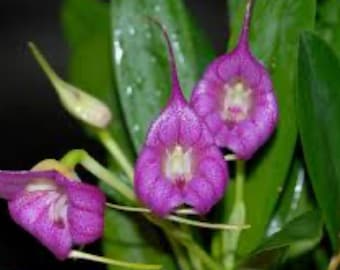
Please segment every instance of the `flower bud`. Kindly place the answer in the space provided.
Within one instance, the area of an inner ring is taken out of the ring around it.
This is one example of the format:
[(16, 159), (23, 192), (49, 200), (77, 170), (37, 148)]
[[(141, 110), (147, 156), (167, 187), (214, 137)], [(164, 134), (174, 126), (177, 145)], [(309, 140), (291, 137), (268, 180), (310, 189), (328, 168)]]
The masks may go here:
[(79, 120), (89, 125), (99, 128), (103, 128), (107, 127), (110, 122), (112, 117), (111, 112), (107, 106), (107, 105), (102, 102), (96, 98), (68, 83), (61, 79), (55, 72), (48, 63), (44, 57), (33, 43), (29, 43), (29, 46), (35, 58), (43, 70), (50, 80), (54, 87), (64, 108), (73, 116)]

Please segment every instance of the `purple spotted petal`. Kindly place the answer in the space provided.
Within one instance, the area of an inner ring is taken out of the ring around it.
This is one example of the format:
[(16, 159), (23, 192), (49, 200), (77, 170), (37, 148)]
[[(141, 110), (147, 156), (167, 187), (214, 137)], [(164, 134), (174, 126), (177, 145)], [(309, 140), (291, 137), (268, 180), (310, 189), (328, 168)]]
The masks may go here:
[[(150, 128), (143, 148), (139, 155), (135, 169), (134, 187), (137, 195), (141, 202), (159, 216), (164, 216), (168, 214), (175, 208), (183, 204), (188, 204), (202, 214), (207, 213), (211, 208), (223, 196), (228, 178), (228, 173), (226, 165), (221, 154), (214, 144), (214, 141), (208, 129), (193, 110), (189, 107), (183, 96), (178, 80), (172, 49), (166, 33), (164, 32), (168, 46), (172, 71), (172, 90), (170, 99), (165, 109), (153, 123)], [(216, 173), (203, 172), (204, 170), (212, 170)], [(210, 167), (205, 165), (205, 162), (210, 163)]]
[(249, 49), (248, 34), (251, 12), (253, 1), (249, 0), (245, 17), (244, 24), (238, 45), (231, 53), (221, 56), (214, 60), (194, 89), (191, 99), (190, 104), (196, 112), (204, 121), (213, 135), (216, 145), (229, 148), (240, 158), (245, 159), (249, 159), (268, 139), (273, 132), (277, 123), (278, 117), (278, 111), (277, 104), (269, 74), (260, 62), (256, 60)]
[(55, 223), (51, 217), (53, 209), (51, 209), (58, 199), (60, 195), (56, 192), (47, 192), (43, 191), (39, 192), (24, 192), (26, 191), (17, 194), (16, 198), (9, 202), (9, 209), (11, 216), (15, 222), (29, 232), (53, 253), (54, 253), (57, 258), (61, 260), (67, 258), (72, 245), (72, 241), (67, 222), (62, 221)]
[(71, 249), (73, 244), (87, 244), (97, 239), (102, 235), (103, 227), (103, 219), (105, 200), (103, 193), (95, 187), (67, 178), (59, 172), (50, 170), (52, 171), (22, 171), (18, 172), (0, 171), (0, 196), (8, 200), (9, 210), (14, 221), (28, 231), (53, 253), (60, 260), (66, 259)]
[(13, 199), (18, 192), (22, 191), (30, 180), (37, 178), (55, 178), (55, 171), (19, 171), (0, 171), (0, 197), (7, 200)]
[(69, 203), (68, 214), (68, 219), (70, 227), (70, 232), (72, 236), (73, 243), (81, 245), (92, 242), (100, 238), (103, 234), (104, 222), (103, 215), (104, 217), (105, 198), (103, 193), (96, 187), (81, 183), (75, 182), (66, 182), (65, 186), (68, 196)]

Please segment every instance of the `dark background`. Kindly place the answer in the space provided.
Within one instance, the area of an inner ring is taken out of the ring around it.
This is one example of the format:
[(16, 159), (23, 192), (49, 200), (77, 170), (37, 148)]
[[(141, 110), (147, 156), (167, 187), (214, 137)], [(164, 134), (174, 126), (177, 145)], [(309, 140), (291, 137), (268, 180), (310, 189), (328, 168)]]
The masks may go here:
[[(28, 169), (40, 160), (47, 158), (59, 158), (70, 149), (77, 148), (84, 148), (96, 156), (102, 155), (102, 150), (96, 143), (85, 136), (78, 124), (63, 111), (51, 86), (27, 49), (27, 41), (31, 40), (37, 43), (59, 74), (66, 78), (68, 50), (67, 45), (63, 37), (60, 21), (60, 7), (63, 1), (51, 0), (2, 0), (0, 4), (0, 32), (1, 36), (0, 51), (0, 169)], [(11, 221), (8, 214), (6, 202), (0, 201), (0, 270), (59, 269), (103, 269), (105, 267), (90, 263), (68, 261), (63, 263), (57, 262), (51, 254), (34, 239)], [(227, 37), (227, 21), (225, 0), (214, 0), (212, 4), (205, 0), (186, 0), (190, 12), (198, 18), (198, 25), (203, 28), (212, 41), (217, 52), (222, 53), (225, 47), (225, 41)], [(100, 253), (100, 242), (88, 247), (87, 251), (96, 253)]]

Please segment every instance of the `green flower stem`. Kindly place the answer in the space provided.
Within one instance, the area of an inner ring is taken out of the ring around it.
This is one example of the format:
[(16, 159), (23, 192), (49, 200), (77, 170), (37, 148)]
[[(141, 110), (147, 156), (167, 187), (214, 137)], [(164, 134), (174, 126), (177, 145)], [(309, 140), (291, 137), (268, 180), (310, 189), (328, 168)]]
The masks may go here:
[(107, 130), (99, 130), (97, 133), (99, 138), (103, 145), (104, 145), (111, 155), (118, 163), (124, 171), (130, 180), (133, 181), (133, 167), (124, 153), (117, 143)]
[(104, 257), (91, 254), (80, 251), (74, 250), (73, 249), (69, 255), (69, 258), (78, 259), (88, 260), (91, 261), (105, 264), (113, 266), (116, 266), (131, 269), (136, 269), (153, 270), (157, 270), (162, 268), (162, 266), (160, 265), (156, 265), (137, 263), (131, 263), (123, 261), (116, 260)]
[[(235, 199), (234, 203), (228, 223), (237, 224), (245, 224), (246, 212), (244, 201), (244, 192), (245, 170), (245, 162), (242, 160), (236, 160), (236, 176)], [(225, 267), (225, 270), (235, 270), (235, 254), (237, 250), (239, 240), (241, 231), (228, 231), (223, 233), (222, 240), (222, 245), (224, 252), (224, 256), (223, 263)]]
[(189, 264), (188, 259), (185, 255), (185, 252), (181, 247), (176, 241), (177, 240), (173, 239), (171, 235), (167, 234), (166, 235), (170, 243), (172, 249), (177, 259), (178, 264), (182, 270), (192, 270)]
[[(203, 265), (201, 259), (194, 254), (191, 250), (188, 249), (187, 251), (191, 264), (192, 268), (195, 270), (203, 270)], [(193, 231), (192, 230), (188, 225), (184, 224), (180, 224), (180, 227), (182, 231), (187, 233), (191, 235), (192, 235)]]
[(132, 202), (136, 202), (136, 198), (132, 189), (119, 180), (119, 177), (116, 176), (110, 171), (99, 163), (93, 158), (84, 150), (72, 150), (65, 155), (61, 160), (61, 162), (73, 170), (76, 165), (80, 164), (87, 170), (95, 176), (110, 186), (122, 195), (127, 199)]
[(227, 230), (233, 230), (238, 231), (240, 230), (249, 228), (249, 226), (247, 225), (239, 224), (241, 225), (227, 224), (221, 224), (202, 222), (194, 220), (188, 219), (181, 217), (173, 215), (169, 215), (166, 219), (176, 222), (188, 225), (193, 226), (210, 229)]
[(235, 200), (235, 204), (242, 202), (243, 202), (244, 190), (245, 172), (245, 161), (241, 160), (237, 160), (236, 163), (236, 173), (237, 171), (236, 178), (236, 189)]
[[(175, 215), (169, 215), (164, 218), (165, 219), (182, 224), (197, 227), (209, 229), (224, 230), (240, 230), (249, 228), (249, 225), (241, 225), (225, 224), (213, 223), (203, 222), (195, 220), (189, 219)], [(130, 212), (147, 213), (151, 214), (151, 210), (146, 208), (136, 207), (124, 206), (116, 204), (111, 203), (107, 203), (106, 206), (118, 210)]]
[(150, 215), (146, 214), (144, 214), (147, 219), (154, 224), (158, 226), (168, 235), (169, 235), (175, 240), (183, 246), (187, 248), (188, 251), (193, 253), (196, 256), (201, 259), (202, 263), (208, 268), (206, 269), (215, 270), (220, 270), (222, 269), (221, 265), (217, 264), (206, 252), (206, 251), (199, 246), (192, 238), (191, 235), (189, 235), (185, 233), (179, 229), (177, 227), (173, 226), (165, 221)]
[(200, 258), (195, 255), (194, 253), (189, 250), (188, 251), (190, 260), (194, 270), (204, 270), (202, 263)]

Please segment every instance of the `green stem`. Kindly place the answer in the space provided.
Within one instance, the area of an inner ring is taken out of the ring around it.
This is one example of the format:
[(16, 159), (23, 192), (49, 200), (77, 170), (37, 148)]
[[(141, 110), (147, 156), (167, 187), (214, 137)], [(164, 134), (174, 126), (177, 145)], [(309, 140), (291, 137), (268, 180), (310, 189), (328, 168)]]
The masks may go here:
[[(203, 266), (200, 258), (194, 253), (189, 249), (187, 251), (191, 264), (192, 268), (195, 270), (203, 270)], [(184, 224), (180, 224), (180, 227), (183, 232), (187, 233), (192, 235), (193, 231), (192, 230), (188, 225)]]
[(69, 258), (77, 259), (81, 259), (91, 261), (105, 264), (115, 266), (131, 269), (135, 269), (154, 270), (160, 269), (163, 267), (160, 265), (143, 264), (139, 263), (133, 263), (122, 261), (112, 259), (87, 253), (81, 251), (73, 250), (69, 253)]
[[(249, 228), (249, 225), (243, 225), (223, 224), (213, 223), (203, 222), (173, 215), (169, 215), (163, 218), (165, 219), (182, 224), (203, 228), (209, 229), (224, 230), (240, 230)], [(116, 204), (110, 203), (106, 203), (107, 207), (112, 208), (118, 210), (132, 212), (144, 213), (148, 213), (151, 214), (151, 210), (146, 208), (136, 207), (124, 206)]]
[(145, 214), (145, 216), (149, 221), (163, 229), (163, 231), (167, 234), (171, 235), (171, 237), (183, 246), (187, 248), (187, 250), (191, 252), (201, 259), (202, 263), (208, 268), (206, 269), (215, 270), (222, 270), (221, 266), (214, 261), (192, 238), (191, 236), (187, 234), (175, 227), (158, 218)]
[(61, 162), (70, 168), (74, 168), (78, 164), (80, 164), (87, 170), (95, 176), (110, 186), (117, 191), (127, 199), (132, 202), (136, 202), (136, 198), (132, 189), (119, 180), (119, 177), (115, 176), (114, 174), (99, 163), (93, 158), (84, 150), (72, 150), (65, 155), (61, 160)]
[(51, 82), (55, 87), (57, 89), (58, 87), (57, 82), (61, 81), (60, 77), (59, 77), (49, 64), (45, 58), (40, 52), (36, 45), (32, 42), (28, 42), (28, 45), (33, 55), (38, 62), (41, 67), (45, 73), (48, 77)]
[(244, 192), (245, 171), (245, 161), (241, 160), (237, 160), (236, 163), (236, 187), (235, 200), (235, 204), (242, 202), (243, 202)]
[(191, 270), (191, 268), (185, 255), (183, 250), (182, 249), (178, 244), (175, 239), (173, 239), (171, 235), (167, 234), (166, 235), (167, 237), (173, 250), (177, 260), (178, 264), (182, 270)]
[(246, 229), (250, 226), (241, 224), (240, 225), (228, 224), (222, 224), (212, 223), (202, 222), (185, 218), (173, 215), (169, 215), (166, 219), (176, 222), (188, 225), (193, 226), (210, 229), (225, 230), (234, 230), (238, 231), (244, 229)]
[[(234, 203), (228, 223), (237, 224), (244, 224), (246, 217), (246, 211), (244, 201), (244, 192), (245, 170), (245, 162), (242, 160), (236, 160), (236, 169), (235, 198)], [(241, 231), (229, 231), (223, 233), (222, 247), (224, 251), (224, 258), (223, 262), (226, 270), (235, 270), (235, 253), (236, 253), (241, 233)]]
[(108, 131), (104, 130), (99, 130), (97, 134), (100, 140), (106, 148), (110, 153), (113, 158), (117, 161), (128, 177), (131, 181), (132, 183), (133, 179), (133, 168), (127, 157), (125, 155), (122, 150)]

